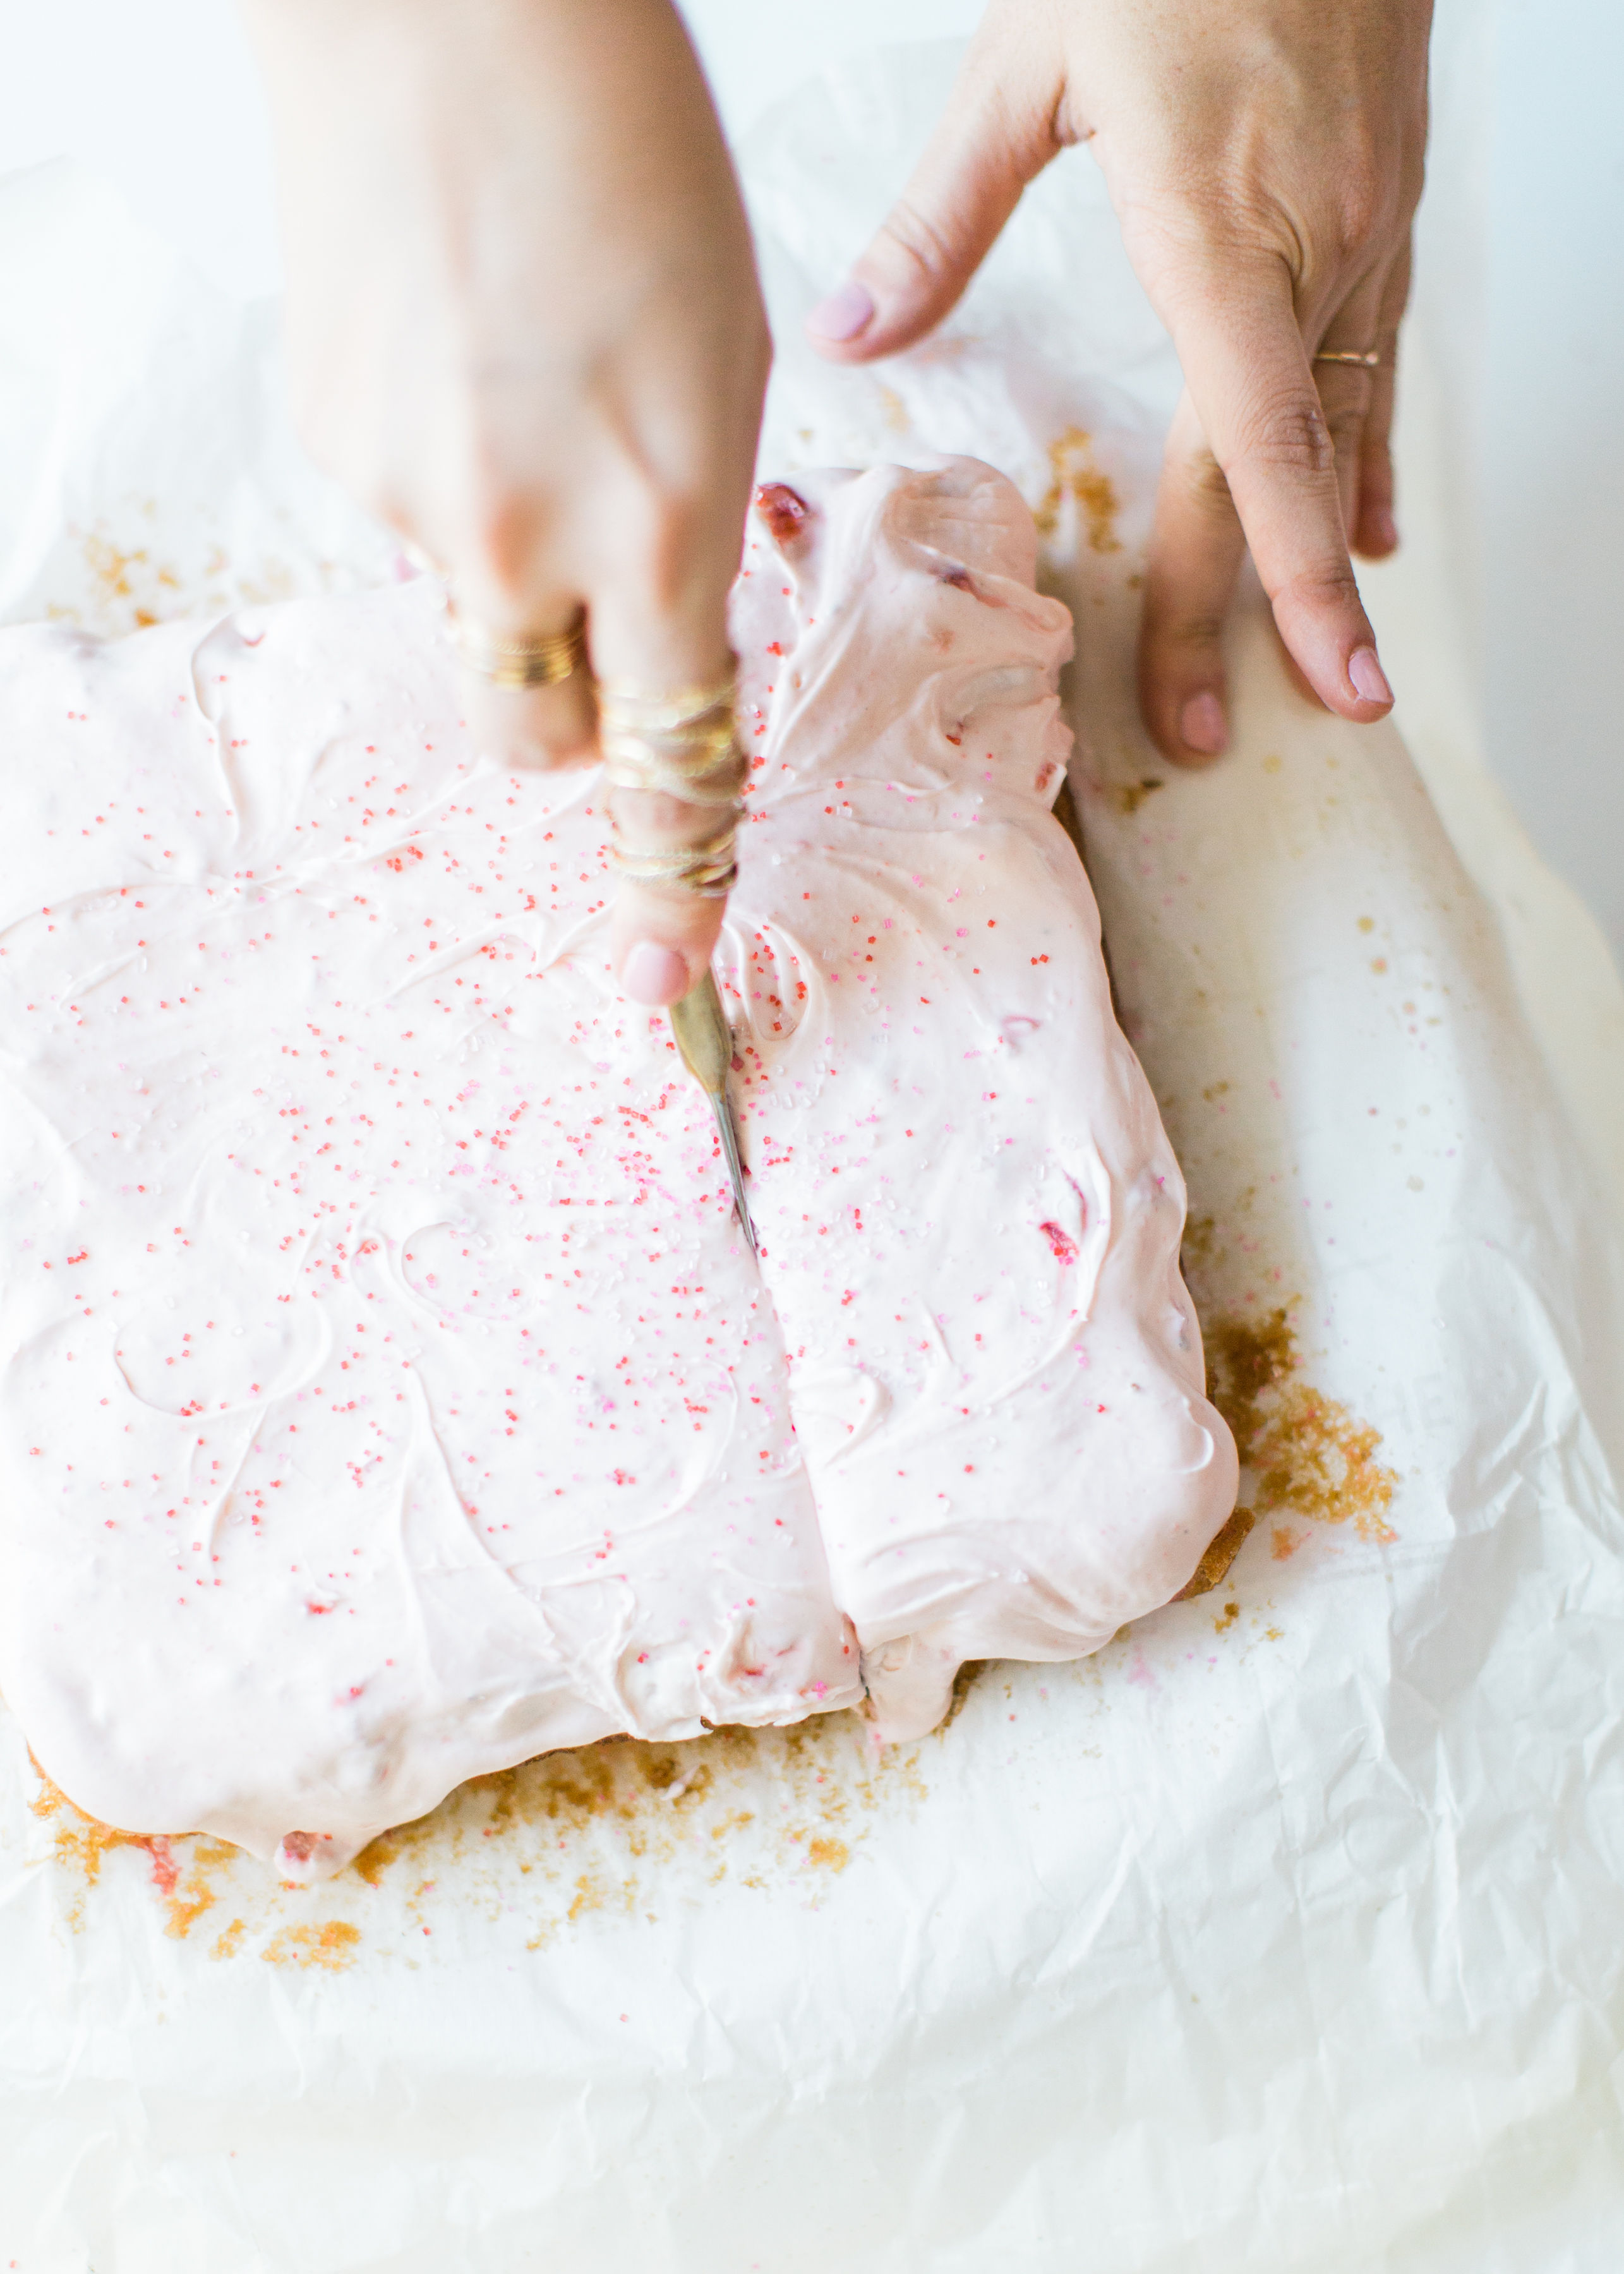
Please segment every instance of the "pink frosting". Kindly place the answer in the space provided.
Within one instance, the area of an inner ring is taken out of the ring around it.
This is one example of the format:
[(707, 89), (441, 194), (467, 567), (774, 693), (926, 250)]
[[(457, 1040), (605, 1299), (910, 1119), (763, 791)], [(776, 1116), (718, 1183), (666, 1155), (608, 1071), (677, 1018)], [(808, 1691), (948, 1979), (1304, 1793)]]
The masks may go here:
[(470, 749), (432, 587), (305, 602), (102, 647), (44, 627), (4, 636), (4, 719), (19, 778), (0, 856), (6, 1285), (0, 1296), (0, 1683), (47, 1771), (90, 1812), (140, 1833), (205, 1828), (315, 1877), (471, 1775), (615, 1731), (665, 1738), (868, 1701), (882, 1735), (913, 1736), (939, 1718), (964, 1657), (1072, 1658), (1177, 1592), (1233, 1501), (1234, 1449), (1203, 1392), (1199, 1329), (1177, 1269), (1184, 1189), (1143, 1075), (1112, 1019), (1092, 893), (1049, 809), (1069, 743), (1053, 689), (1071, 639), (1065, 610), (1033, 592), (1034, 536), (1016, 493), (988, 468), (957, 460), (931, 471), (826, 478), (765, 501), (736, 595), (753, 787), (718, 973), (738, 1032), (735, 1090), (762, 1254), (758, 1269), (733, 1224), (709, 1112), (656, 1018), (620, 1000), (606, 969), (605, 831), (598, 777), (506, 773)]

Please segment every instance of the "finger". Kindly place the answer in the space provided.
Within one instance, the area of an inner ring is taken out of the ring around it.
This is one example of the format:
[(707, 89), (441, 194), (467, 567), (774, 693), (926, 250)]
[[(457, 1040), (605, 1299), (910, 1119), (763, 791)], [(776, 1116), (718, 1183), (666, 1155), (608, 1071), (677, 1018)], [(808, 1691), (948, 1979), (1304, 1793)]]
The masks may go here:
[[(1162, 462), (1139, 643), (1140, 704), (1146, 725), (1162, 754), (1177, 764), (1201, 765), (1223, 752), (1229, 741), (1222, 633), (1246, 541), (1227, 485), (1186, 395), (1176, 415)], [(1362, 436), (1373, 374), (1359, 366), (1315, 364), (1315, 376), (1336, 462), (1338, 489), (1345, 518), (1357, 502)], [(1364, 322), (1356, 307), (1348, 316), (1348, 336), (1368, 337)]]
[(555, 683), (515, 689), (497, 683), (498, 658), (507, 660), (527, 643), (556, 638), (575, 628), (581, 611), (575, 599), (553, 595), (521, 605), (494, 594), (477, 607), (463, 599), (464, 585), (459, 581), (453, 606), (453, 635), (460, 662), (465, 718), (478, 751), (508, 765), (544, 769), (590, 763), (595, 756), (596, 714), (590, 674), (583, 665)]
[[(725, 623), (725, 592), (692, 589), (680, 599), (650, 591), (639, 601), (635, 585), (623, 580), (596, 596), (591, 614), (592, 666), (605, 683), (660, 697), (718, 685), (733, 668)], [(725, 900), (676, 885), (620, 878), (610, 928), (611, 960), (622, 990), (632, 1000), (651, 1005), (669, 1005), (688, 992), (708, 968), (725, 914)], [(726, 809), (687, 802), (665, 794), (614, 787), (607, 793), (618, 840), (641, 852), (665, 852), (705, 844), (727, 823)]]
[[(1360, 282), (1330, 319), (1315, 350), (1311, 365), (1331, 438), (1344, 530), (1352, 532), (1358, 518), (1365, 433), (1374, 394), (1376, 373), (1363, 358), (1378, 350), (1377, 343), (1386, 272), (1383, 268)], [(1355, 362), (1339, 361), (1344, 355), (1361, 358)]]
[(596, 709), (590, 676), (582, 672), (554, 686), (519, 691), (500, 689), (464, 668), (462, 678), (464, 713), (477, 750), (509, 766), (545, 770), (592, 764), (596, 757)]
[(1061, 147), (1055, 122), (1063, 87), (1032, 36), (1021, 37), (1006, 23), (995, 40), (987, 25), (973, 41), (941, 118), (903, 193), (846, 279), (806, 320), (811, 343), (833, 360), (855, 363), (899, 351), (933, 328), (956, 304), (1031, 181)]
[(1140, 706), (1147, 727), (1162, 753), (1176, 764), (1196, 765), (1210, 762), (1227, 747), (1226, 686), (1221, 639), (1245, 545), (1229, 489), (1187, 394), (1178, 405), (1164, 454), (1147, 571), (1139, 650)]
[(1391, 451), (1399, 332), (1410, 284), (1410, 248), (1408, 241), (1394, 263), (1386, 281), (1375, 344), (1382, 359), (1374, 377), (1362, 446), (1357, 512), (1352, 523), (1355, 549), (1364, 556), (1379, 560), (1395, 551), (1400, 539), (1394, 510), (1395, 478)]
[(1334, 456), (1335, 482), (1342, 529), (1352, 529), (1358, 508), (1363, 440), (1374, 374), (1368, 367), (1327, 363), (1315, 358), (1312, 373)]
[(1284, 644), (1314, 693), (1335, 712), (1362, 724), (1385, 716), (1393, 701), (1354, 576), (1342, 516), (1333, 441), (1294, 312), (1289, 278), (1283, 264), (1271, 260), (1251, 264), (1249, 275), (1232, 258), (1226, 263), (1205, 264), (1187, 292), (1169, 292), (1174, 335), (1193, 403), (1228, 486)]
[[(703, 897), (689, 890), (623, 878), (620, 883), (611, 923), (611, 959), (623, 990), (632, 1000), (652, 1005), (669, 1005), (688, 993), (707, 969), (719, 933), (726, 904), (723, 899)], [(669, 849), (701, 844), (714, 837), (724, 817), (715, 809), (697, 807), (665, 795), (616, 788), (610, 793), (616, 830), (628, 843), (644, 849)]]

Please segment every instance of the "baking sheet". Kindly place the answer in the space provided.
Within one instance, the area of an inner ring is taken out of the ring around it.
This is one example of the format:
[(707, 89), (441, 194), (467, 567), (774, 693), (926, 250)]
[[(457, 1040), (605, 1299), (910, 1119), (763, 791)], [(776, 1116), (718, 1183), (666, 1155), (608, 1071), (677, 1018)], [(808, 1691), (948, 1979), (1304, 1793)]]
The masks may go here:
[[(746, 160), (785, 349), (765, 446), (771, 471), (968, 448), (1019, 480), (1048, 530), (1048, 577), (1078, 611), (1076, 791), (1124, 1020), (1156, 1088), (1192, 1190), (1188, 1261), (1220, 1389), (1247, 1452), (1251, 1531), (1223, 1589), (1157, 1614), (1077, 1668), (988, 1668), (938, 1735), (876, 1758), (851, 1716), (797, 1731), (561, 1756), (470, 1788), (320, 1890), (291, 1892), (213, 1842), (110, 1838), (39, 1784), (14, 1723), (0, 1720), (0, 2241), (23, 2274), (470, 2270), (960, 2270), (1415, 2269), (1417, 2274), (1611, 2274), (1624, 2243), (1624, 2131), (1616, 2090), (1623, 1816), (1619, 1264), (1601, 1201), (1518, 1007), (1500, 940), (1393, 731), (1348, 729), (1292, 693), (1256, 605), (1236, 634), (1237, 752), (1207, 776), (1172, 774), (1138, 734), (1126, 674), (1155, 445), (1177, 380), (1084, 159), (1048, 178), (945, 338), (875, 373), (834, 373), (794, 347), (793, 318), (858, 241), (902, 169), (949, 59), (930, 50), (846, 73), (768, 123)], [(265, 318), (215, 303), (81, 177), (51, 170), (0, 196), (8, 434), (0, 553), (6, 616), (69, 610), (97, 628), (391, 573), (391, 548), (300, 463), (279, 422)]]

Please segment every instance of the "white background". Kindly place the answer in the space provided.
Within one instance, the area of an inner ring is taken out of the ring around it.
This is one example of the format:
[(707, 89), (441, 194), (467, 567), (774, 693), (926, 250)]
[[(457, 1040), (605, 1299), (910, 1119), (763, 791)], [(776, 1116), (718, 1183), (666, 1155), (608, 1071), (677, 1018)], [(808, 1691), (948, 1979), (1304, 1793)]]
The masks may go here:
[[(1615, 405), (1624, 355), (1624, 11), (1613, 0), (1457, 0), (1454, 18), (1473, 19), (1472, 64), (1442, 94), (1433, 168), (1440, 209), (1470, 189), (1488, 230), (1433, 227), (1432, 290), (1450, 312), (1458, 399), (1459, 577), (1488, 757), (1540, 850), (1583, 893), (1620, 953), (1624, 953), (1624, 440)], [(5, 72), (0, 78), (0, 171), (67, 153), (116, 181), (141, 215), (188, 250), (215, 281), (246, 297), (275, 289), (278, 276), (265, 121), (251, 67), (228, 0), (52, 0), (49, 7), (4, 0)], [(980, 12), (972, 0), (690, 0), (688, 12), (730, 125), (736, 131), (812, 71), (876, 42), (964, 33)]]

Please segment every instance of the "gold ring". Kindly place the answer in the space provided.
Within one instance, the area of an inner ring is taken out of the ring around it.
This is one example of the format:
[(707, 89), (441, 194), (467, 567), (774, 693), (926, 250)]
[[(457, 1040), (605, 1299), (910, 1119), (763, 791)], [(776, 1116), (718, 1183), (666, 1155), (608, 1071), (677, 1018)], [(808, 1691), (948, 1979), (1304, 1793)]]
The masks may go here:
[(1382, 359), (1380, 350), (1361, 351), (1321, 350), (1316, 352), (1312, 360), (1315, 362), (1328, 363), (1374, 371), (1381, 367)]
[(737, 875), (735, 855), (736, 816), (731, 815), (725, 826), (711, 838), (690, 846), (652, 847), (628, 847), (620, 837), (616, 823), (611, 852), (618, 872), (629, 881), (673, 887), (703, 898), (723, 898), (730, 892)]
[(724, 676), (709, 685), (692, 686), (659, 694), (649, 694), (620, 681), (605, 682), (605, 698), (613, 714), (633, 728), (651, 733), (679, 734), (723, 706), (731, 712), (736, 697), (737, 667), (735, 659)]
[(609, 780), (619, 788), (669, 794), (690, 804), (737, 810), (748, 761), (738, 741), (735, 724), (736, 669), (715, 684), (650, 696), (613, 682), (599, 686), (600, 742)]
[(462, 616), (453, 603), (450, 613), (453, 641), (462, 662), (471, 673), (502, 691), (519, 691), (559, 684), (586, 666), (586, 610), (579, 606), (568, 624), (560, 632), (500, 638)]
[(711, 837), (695, 846), (639, 847), (624, 843), (616, 821), (612, 855), (620, 874), (631, 881), (672, 887), (703, 897), (725, 897), (736, 877), (735, 835), (749, 763), (736, 734), (737, 666), (718, 681), (654, 695), (616, 682), (599, 688), (600, 742), (607, 779), (615, 788), (670, 796), (682, 802), (726, 814), (726, 820)]

